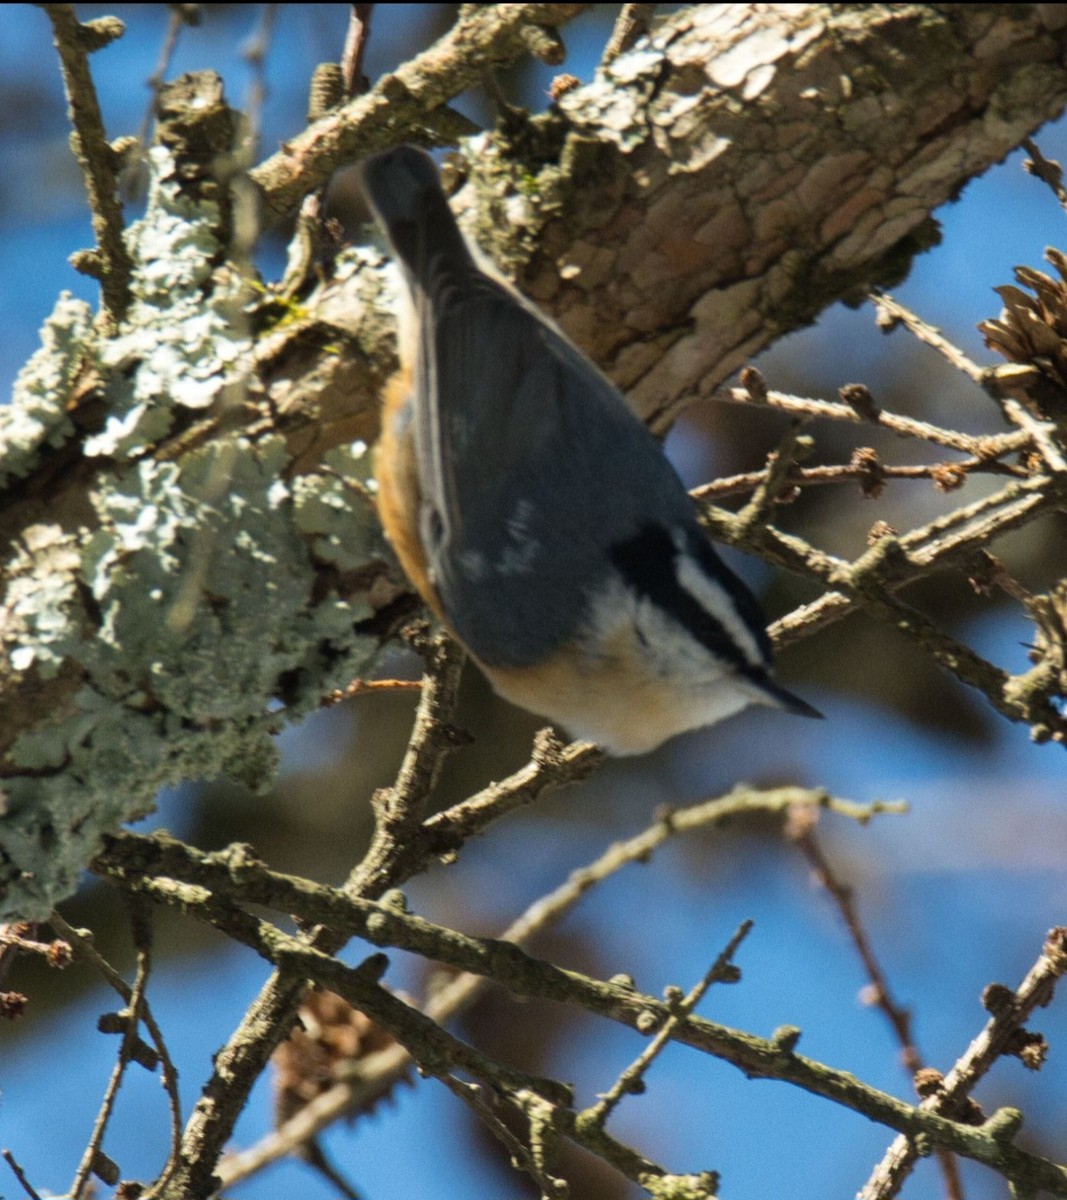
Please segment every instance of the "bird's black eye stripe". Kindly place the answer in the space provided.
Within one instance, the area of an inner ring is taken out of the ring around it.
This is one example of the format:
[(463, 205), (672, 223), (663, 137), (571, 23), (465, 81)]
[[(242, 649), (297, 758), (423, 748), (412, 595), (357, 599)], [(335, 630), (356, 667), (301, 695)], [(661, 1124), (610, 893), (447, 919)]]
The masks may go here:
[[(678, 552), (669, 532), (661, 526), (648, 525), (632, 538), (611, 546), (608, 551), (609, 559), (626, 582), (656, 607), (670, 614), (716, 657), (736, 667), (744, 674), (750, 673), (753, 666), (722, 625), (678, 580), (675, 560)], [(736, 590), (726, 583), (727, 568), (720, 563), (710, 577), (726, 590), (728, 597), (736, 603)], [(751, 612), (738, 604), (742, 618), (751, 627)], [(749, 607), (758, 613), (758, 607), (746, 591)], [(754, 633), (758, 640), (765, 637), (761, 624)], [(700, 564), (707, 572), (707, 562)]]
[(698, 531), (689, 541), (689, 547), (706, 575), (717, 582), (727, 592), (743, 622), (755, 639), (764, 662), (769, 663), (772, 656), (772, 647), (766, 628), (768, 622), (758, 602), (744, 582), (725, 565), (706, 536)]

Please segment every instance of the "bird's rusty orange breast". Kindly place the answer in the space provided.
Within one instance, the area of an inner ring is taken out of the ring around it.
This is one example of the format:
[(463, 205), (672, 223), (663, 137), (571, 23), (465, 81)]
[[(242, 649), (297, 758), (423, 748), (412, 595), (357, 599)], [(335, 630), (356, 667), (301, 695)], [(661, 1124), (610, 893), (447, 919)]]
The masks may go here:
[(409, 370), (401, 369), (391, 378), (384, 391), (380, 434), (376, 454), (376, 476), (378, 484), (378, 510), (383, 527), (408, 578), (424, 600), (440, 619), (445, 619), (436, 593), (429, 579), (428, 564), (419, 529), (421, 498), (412, 422), (408, 409), (411, 399), (411, 378)]

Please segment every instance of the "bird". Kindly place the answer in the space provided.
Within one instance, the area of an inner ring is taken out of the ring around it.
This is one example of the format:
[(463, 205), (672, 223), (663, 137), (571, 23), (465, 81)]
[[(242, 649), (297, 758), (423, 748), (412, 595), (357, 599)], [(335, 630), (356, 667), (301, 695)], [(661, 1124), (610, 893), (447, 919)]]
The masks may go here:
[(554, 323), (497, 273), (459, 229), (431, 156), (412, 145), (399, 145), (363, 160), (359, 171), (363, 193), (400, 270), (399, 369), (385, 388), (375, 469), (381, 522), (404, 571), (427, 605), (465, 648), (500, 696), (616, 756), (644, 754), (684, 731), (708, 726), (756, 703), (815, 718), (822, 714), (775, 681), (765, 619), (752, 592), (723, 562), (697, 520), (693, 501), (657, 441), (611, 382)]

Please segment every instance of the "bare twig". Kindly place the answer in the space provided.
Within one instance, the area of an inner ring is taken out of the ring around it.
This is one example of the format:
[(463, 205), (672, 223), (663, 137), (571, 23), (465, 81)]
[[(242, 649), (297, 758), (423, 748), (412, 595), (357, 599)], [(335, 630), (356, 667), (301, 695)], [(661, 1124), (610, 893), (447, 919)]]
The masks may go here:
[(599, 1097), (597, 1103), (579, 1114), (579, 1120), (602, 1127), (624, 1096), (641, 1090), (645, 1074), (714, 982), (724, 981), (733, 982), (738, 978), (737, 968), (733, 964), (733, 958), (742, 942), (751, 930), (753, 921), (745, 920), (702, 978), (684, 996), (678, 988), (668, 989), (665, 997), (671, 1010), (671, 1016), (661, 1027), (645, 1049), (619, 1076), (608, 1092)]
[(5, 978), (8, 971), (20, 952), (20, 944), (22, 940), (35, 934), (37, 927), (35, 923), (27, 922), (13, 922), (0, 925), (0, 983)]
[[(344, 101), (364, 92), (370, 84), (362, 70), (362, 63), (369, 37), (373, 4), (352, 4), (341, 63), (324, 62), (317, 66), (312, 76), (308, 106), (308, 122), (312, 123), (326, 116)], [(305, 289), (317, 269), (321, 272), (320, 253), (327, 240), (327, 229), (324, 219), (328, 179), (302, 199), (288, 251), (286, 268), (277, 290), (281, 297), (291, 299)]]
[(23, 1170), (9, 1149), (4, 1148), (0, 1153), (8, 1164), (20, 1184), (31, 1200), (41, 1200), (40, 1194), (33, 1188)]
[(329, 1184), (333, 1186), (344, 1200), (361, 1200), (359, 1193), (328, 1157), (320, 1144), (316, 1141), (311, 1141), (301, 1148), (301, 1159), (320, 1174)]
[[(600, 1134), (594, 1137), (578, 1123), (561, 1086), (550, 1080), (531, 1080), (445, 1033), (435, 1023), (380, 987), (376, 978), (383, 965), (377, 956), (354, 968), (267, 923), (213, 899), (208, 891), (163, 878), (144, 883), (145, 891), (215, 925), (274, 964), (283, 974), (309, 978), (340, 994), (410, 1048), (418, 1044), (417, 1061), (431, 1075), (457, 1067), (506, 1090), (527, 1088), (556, 1106), (553, 1116), (566, 1135), (592, 1147), (631, 1179), (638, 1164), (651, 1175), (662, 1169)], [(1012, 1110), (1001, 1110), (980, 1128), (901, 1101), (843, 1072), (795, 1053), (800, 1030), (785, 1026), (769, 1040), (736, 1031), (691, 1014), (675, 1031), (675, 1040), (723, 1059), (750, 1076), (779, 1079), (832, 1100), (910, 1137), (925, 1136), (931, 1144), (994, 1167), (1004, 1178), (1067, 1198), (1067, 1167), (1015, 1147)], [(647, 1034), (659, 1029), (672, 1015), (669, 1006), (624, 984), (599, 981), (530, 957), (513, 945), (472, 938), (439, 928), (434, 935), (439, 951), (445, 947), (454, 965), (488, 974), (520, 996), (545, 998), (573, 1004)], [(413, 920), (383, 908), (366, 932), (370, 938), (389, 937), (390, 944), (406, 945), (398, 931), (414, 929)]]
[(279, 5), (275, 3), (262, 4), (258, 24), (241, 47), (241, 55), (249, 68), (251, 77), (245, 104), (245, 113), (247, 121), (247, 138), (242, 157), (249, 165), (258, 148), (261, 130), (262, 111), (268, 95), (268, 84), (264, 66), (274, 32)]
[(998, 397), (998, 402), (1009, 420), (1028, 435), (1035, 448), (1045, 461), (1051, 471), (1063, 474), (1067, 472), (1067, 457), (1057, 440), (1057, 429), (1053, 423), (1042, 421), (1033, 416), (1019, 400), (1000, 392), (995, 374), (993, 374), (988, 390)]
[(886, 293), (878, 293), (870, 296), (878, 311), (878, 321), (884, 327), (902, 323), (918, 339), (936, 350), (949, 363), (982, 388), (999, 406), (1007, 419), (1016, 426), (1042, 456), (1050, 469), (1057, 472), (1067, 472), (1067, 459), (1055, 438), (1055, 427), (1032, 416), (1020, 402), (1005, 391), (997, 368), (981, 368), (942, 334), (940, 330), (924, 321), (904, 305)]
[(372, 3), (356, 3), (351, 5), (350, 18), (341, 60), (342, 77), (345, 95), (349, 98), (362, 94), (368, 89), (369, 82), (363, 71), (363, 61), (370, 36), (373, 11), (376, 6)]
[[(271, 870), (251, 856), (248, 847), (238, 844), (218, 852), (204, 853), (164, 834), (145, 836), (126, 833), (112, 836), (92, 866), (125, 890), (138, 893), (161, 883), (168, 903), (175, 902), (166, 879), (182, 887), (210, 891), (216, 900), (234, 904), (255, 904), (298, 916), (305, 922), (327, 924), (335, 937), (360, 936), (379, 946), (396, 946), (470, 970), (466, 963), (455, 961), (453, 951), (438, 942), (450, 933), (387, 903)], [(821, 789), (783, 787), (762, 791), (743, 788), (687, 808), (669, 811), (641, 834), (614, 845), (590, 865), (572, 873), (565, 885), (543, 898), (506, 932), (508, 937), (527, 936), (564, 912), (590, 888), (631, 862), (646, 860), (665, 840), (692, 829), (713, 827), (747, 813), (784, 813), (794, 806), (823, 807), (864, 823), (879, 813), (906, 811), (903, 804), (880, 802), (864, 805), (833, 797)]]
[[(896, 1036), (901, 1048), (903, 1063), (911, 1076), (923, 1068), (923, 1061), (914, 1041), (910, 1011), (895, 1000), (886, 975), (876, 955), (855, 903), (852, 889), (840, 880), (826, 856), (815, 834), (818, 811), (810, 808), (793, 810), (787, 830), (789, 837), (800, 849), (807, 859), (819, 884), (824, 888), (837, 908), (870, 981), (869, 987), (864, 990), (865, 999), (884, 1014)], [(962, 1200), (963, 1193), (957, 1160), (950, 1152), (939, 1147), (937, 1155), (944, 1182), (946, 1200)]]
[[(1024, 478), (1030, 474), (1024, 468), (994, 460), (971, 457), (958, 462), (943, 462), (924, 464), (880, 464), (879, 473), (880, 480), (931, 480), (940, 487), (950, 484), (952, 490), (961, 485), (970, 474), (993, 474)], [(788, 475), (788, 485), (798, 488), (858, 482), (862, 485), (869, 477), (869, 470), (861, 464), (854, 463), (792, 468)], [(711, 501), (752, 492), (765, 477), (765, 469), (720, 478), (692, 489), (691, 494), (698, 501)]]
[(1021, 145), (1032, 158), (1024, 163), (1024, 168), (1047, 185), (1063, 208), (1067, 211), (1067, 189), (1063, 181), (1063, 170), (1060, 163), (1046, 158), (1034, 140), (1028, 137), (1023, 140)]
[(183, 28), (198, 25), (200, 20), (199, 4), (171, 3), (168, 7), (168, 24), (155, 68), (145, 83), (151, 94), (138, 134), (139, 143), (146, 147), (155, 113), (160, 89), (166, 77)]
[(872, 986), (866, 993), (868, 1001), (883, 1012), (897, 1037), (901, 1047), (904, 1067), (912, 1074), (924, 1065), (913, 1040), (910, 1012), (894, 999), (888, 980), (876, 956), (855, 904), (852, 889), (838, 878), (815, 836), (816, 809), (806, 808), (793, 811), (787, 830), (787, 836), (801, 850), (812, 869), (815, 879), (827, 893), (837, 908)]
[(422, 687), (422, 680), (385, 679), (379, 680), (368, 680), (360, 678), (353, 681), (344, 688), (337, 689), (325, 698), (324, 705), (338, 704), (355, 696), (373, 692), (420, 691)]
[(49, 965), (61, 969), (69, 965), (71, 958), (71, 948), (69, 944), (60, 940), (45, 942), (37, 940), (33, 935), (37, 928), (36, 923), (18, 922), (0, 927), (0, 966), (6, 969), (12, 957), (20, 953), (26, 953), (43, 957)]
[[(831, 419), (856, 424), (877, 424), (903, 437), (917, 438), (983, 459), (996, 458), (1026, 446), (1031, 439), (1023, 432), (992, 435), (973, 435), (945, 428), (923, 421), (878, 409), (876, 421), (863, 417), (855, 407), (847, 403), (802, 397), (769, 390), (765, 399), (759, 402), (783, 411), (816, 418)], [(740, 404), (753, 404), (750, 391), (742, 386), (717, 391), (712, 398)]]
[(492, 1134), (505, 1148), (513, 1165), (529, 1174), (540, 1189), (542, 1200), (565, 1200), (569, 1193), (565, 1182), (551, 1175), (530, 1146), (523, 1143), (494, 1112), (485, 1098), (485, 1088), (480, 1084), (469, 1084), (446, 1072), (438, 1077), (452, 1093), (470, 1108)]
[[(429, 128), (438, 140), (448, 134), (433, 117), (447, 102), (481, 80), (487, 68), (512, 62), (528, 52), (523, 31), (530, 25), (554, 28), (577, 16), (587, 4), (554, 4), (479, 5), (458, 20), (456, 26), (430, 48), (383, 78), (365, 95), (359, 96), (318, 121), (286, 143), (285, 148), (255, 168), (249, 175), (263, 194), (268, 219), (279, 219), (296, 207), (304, 195), (322, 185), (340, 162), (351, 161), (384, 145), (397, 128)], [(470, 122), (453, 123), (452, 138), (473, 129)]]
[(979, 366), (942, 334), (940, 330), (926, 322), (887, 292), (880, 291), (871, 294), (869, 298), (876, 309), (876, 324), (887, 333), (898, 325), (903, 325), (920, 341), (934, 349), (952, 366), (976, 383), (982, 384), (984, 369)]
[(407, 845), (418, 839), (428, 800), (446, 756), (471, 739), (451, 724), (465, 656), (461, 647), (444, 631), (421, 643), (427, 659), (427, 672), (424, 678), (413, 731), (396, 780), (392, 787), (378, 790), (373, 797), (376, 821), (374, 838), (363, 861), (345, 885), (350, 894), (362, 896), (378, 894), (399, 882), (397, 863), (408, 858)]
[(790, 484), (792, 473), (798, 461), (810, 453), (813, 446), (811, 438), (799, 435), (803, 419), (796, 419), (779, 443), (777, 449), (770, 454), (760, 480), (749, 502), (737, 515), (738, 527), (742, 535), (756, 527), (767, 524), (772, 510)]
[(1011, 676), (937, 628), (931, 620), (893, 595), (912, 580), (928, 575), (933, 568), (967, 562), (996, 537), (1032, 519), (1034, 513), (1067, 501), (1067, 478), (1041, 475), (1011, 482), (1005, 488), (898, 537), (883, 537), (852, 563), (830, 555), (799, 538), (768, 525), (740, 528), (736, 517), (706, 505), (702, 519), (723, 541), (754, 551), (783, 568), (816, 579), (830, 588), (817, 600), (794, 611), (771, 626), (771, 638), (779, 647), (841, 618), (856, 607), (862, 608), (920, 643), (925, 650), (963, 682), (982, 691), (1003, 716), (1030, 724), (1033, 736), (1043, 740), (1067, 740), (1067, 721), (1052, 703), (1048, 681), (1026, 676)]
[[(159, 1058), (163, 1085), (167, 1094), (171, 1123), (171, 1142), (167, 1160), (157, 1182), (144, 1193), (145, 1197), (155, 1196), (176, 1168), (180, 1144), (182, 1115), (177, 1072), (159, 1026), (154, 1017), (146, 997), (142, 994), (139, 1005), (139, 1017), (148, 1031)], [(120, 996), (132, 1012), (135, 991), (99, 953), (84, 932), (74, 929), (54, 910), (47, 921), (71, 946), (78, 958), (94, 967)]]
[[(589, 890), (629, 864), (646, 861), (658, 846), (675, 835), (727, 822), (746, 812), (785, 812), (804, 805), (825, 808), (864, 824), (881, 812), (898, 813), (905, 810), (902, 804), (857, 805), (820, 790), (789, 787), (760, 792), (740, 787), (727, 795), (668, 813), (640, 834), (612, 846), (593, 862), (572, 872), (562, 885), (535, 902), (500, 935), (500, 940), (520, 945), (564, 916)], [(239, 848), (206, 856), (178, 842), (126, 834), (114, 841), (96, 865), (122, 886), (137, 885), (124, 863), (136, 863), (144, 870), (207, 886), (224, 895), (238, 888), (241, 899), (263, 903), (282, 911), (302, 914), (305, 919), (345, 925), (344, 912), (358, 905), (352, 897), (338, 907), (328, 890), (267, 871)], [(411, 1065), (405, 1050), (397, 1045), (356, 1062), (349, 1077), (315, 1098), (254, 1147), (220, 1162), (218, 1173), (225, 1187), (233, 1186), (284, 1155), (295, 1152), (339, 1117), (369, 1108)], [(432, 992), (425, 1006), (426, 1015), (439, 1023), (449, 1020), (473, 1001), (488, 980), (467, 970)], [(360, 911), (377, 912), (377, 907), (364, 908), (359, 901)]]
[(82, 25), (78, 20), (71, 4), (43, 4), (52, 24), (55, 44), (60, 57), (71, 120), (75, 130), (72, 145), (85, 179), (97, 249), (92, 252), (83, 252), (77, 257), (76, 267), (100, 280), (104, 315), (112, 331), (122, 322), (130, 302), (129, 283), (132, 265), (124, 239), (122, 209), (116, 192), (116, 172), (119, 156), (108, 142), (89, 66), (89, 55), (122, 35), (124, 24), (115, 17), (101, 17)]
[[(457, 731), (450, 724), (462, 663), (462, 653), (444, 634), (425, 645), (428, 672), (424, 678), (412, 737), (395, 784), (376, 797), (376, 832), (364, 861), (352, 871), (343, 891), (348, 896), (377, 895), (425, 866), (429, 854), (408, 854), (406, 833), (416, 830), (444, 755), (458, 743)], [(211, 1101), (195, 1109), (183, 1134), (178, 1167), (159, 1195), (175, 1200), (204, 1196), (214, 1191), (214, 1168), (251, 1088), (290, 1029), (306, 987), (306, 975), (291, 973), (280, 964), (216, 1058), (213, 1075), (204, 1088)], [(319, 927), (301, 942), (324, 954), (333, 954), (345, 943), (345, 935)]]
[[(985, 1027), (934, 1092), (921, 1102), (920, 1108), (927, 1112), (958, 1113), (973, 1089), (999, 1057), (1013, 1052), (1013, 1040), (1033, 1011), (1050, 1003), (1058, 980), (1067, 972), (1067, 929), (1057, 927), (1050, 932), (1040, 956), (1014, 993), (1001, 985), (990, 985), (983, 995), (983, 1002), (992, 1014)], [(859, 1200), (890, 1200), (899, 1193), (919, 1154), (914, 1138), (902, 1136), (895, 1140), (859, 1194)], [(1006, 1148), (1010, 1147), (1010, 1137), (1019, 1123), (1009, 1121), (1001, 1136)], [(995, 1116), (985, 1123), (992, 1126)]]
[(150, 970), (150, 956), (146, 948), (138, 947), (137, 970), (127, 1007), (122, 1014), (124, 1025), (118, 1058), (114, 1067), (89, 1140), (68, 1193), (75, 1200), (79, 1200), (97, 1166), (102, 1150), (103, 1139), (114, 1108), (126, 1069), (133, 1059), (139, 1028), (143, 1015), (144, 994)]
[(584, 779), (604, 761), (603, 751), (589, 742), (563, 743), (551, 728), (537, 734), (531, 761), (508, 778), (490, 785), (472, 796), (429, 818), (424, 825), (424, 837), (434, 854), (455, 854), (470, 837), (480, 833), (505, 815), (531, 803), (547, 790)]

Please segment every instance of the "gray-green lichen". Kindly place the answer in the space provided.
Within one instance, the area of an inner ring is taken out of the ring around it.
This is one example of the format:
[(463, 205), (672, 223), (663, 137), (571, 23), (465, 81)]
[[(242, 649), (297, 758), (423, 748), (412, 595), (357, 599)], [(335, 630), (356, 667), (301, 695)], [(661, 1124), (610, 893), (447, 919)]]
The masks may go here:
[(351, 515), (354, 500), (360, 500), (364, 506), (370, 502), (369, 491), (377, 486), (369, 476), (370, 453), (364, 442), (329, 450), (324, 457), (325, 474), (295, 477), (292, 487), (293, 519), (300, 532), (313, 538), (313, 550), (316, 558), (343, 571), (359, 569), (372, 559), (382, 557), (384, 550), (380, 528), (373, 521), (355, 528)]
[(205, 409), (218, 401), (222, 387), (246, 385), (250, 327), (241, 310), (252, 294), (235, 270), (218, 266), (218, 205), (209, 201), (196, 202), (179, 188), (172, 156), (163, 146), (150, 150), (153, 179), (146, 216), (131, 227), (126, 236), (133, 261), (132, 303), (122, 330), (101, 349), (101, 366), (112, 369), (107, 390), (109, 414), (102, 432), (85, 442), (86, 455), (131, 456), (142, 452), (171, 429), (176, 408)]
[[(83, 359), (94, 362), (108, 410), (102, 429), (81, 448), (100, 465), (69, 515), (62, 509), (19, 530), (3, 568), (0, 625), (10, 688), (53, 689), (58, 701), (9, 745), (0, 789), (0, 917), (39, 918), (73, 890), (104, 833), (148, 811), (160, 786), (224, 774), (256, 787), (269, 783), (274, 764), (273, 731), (319, 706), (322, 696), (364, 670), (378, 643), (354, 628), (373, 613), (366, 599), (322, 584), (384, 556), (369, 494), (369, 455), (362, 443), (332, 451), (318, 473), (286, 478), (289, 456), (281, 436), (219, 435), (180, 454), (152, 457), (151, 448), (175, 423), (180, 408), (218, 407), (251, 377), (251, 336), (240, 311), (245, 289), (221, 262), (210, 204), (197, 206), (178, 190), (167, 155), (154, 151), (156, 178), (147, 215), (127, 233), (134, 261), (133, 304), (118, 337), (94, 344), (88, 309), (64, 299), (45, 328), (45, 346), (20, 376), (21, 411), (0, 428), (0, 459), (10, 475), (26, 473), (39, 446), (75, 436), (65, 419), (65, 391)], [(40, 431), (26, 435), (31, 413)]]
[(88, 304), (63, 292), (41, 331), (41, 346), (28, 361), (16, 379), (10, 404), (0, 410), (0, 488), (12, 479), (24, 476), (36, 464), (40, 450), (45, 446), (58, 447), (75, 431), (65, 408), (72, 386), (89, 353), (92, 313)]

